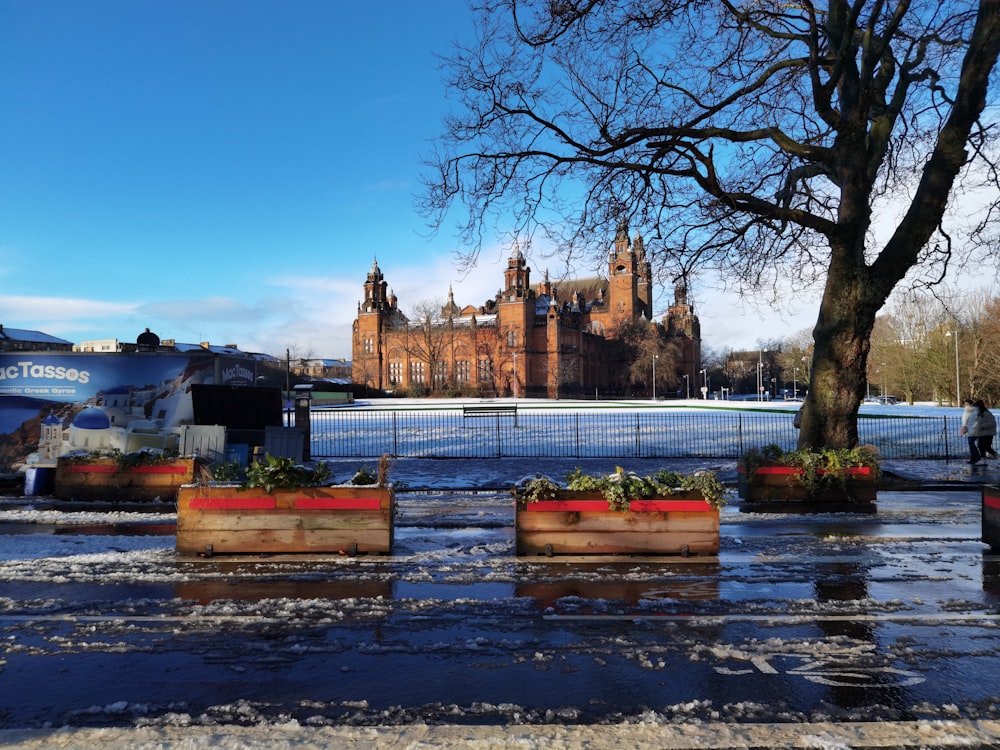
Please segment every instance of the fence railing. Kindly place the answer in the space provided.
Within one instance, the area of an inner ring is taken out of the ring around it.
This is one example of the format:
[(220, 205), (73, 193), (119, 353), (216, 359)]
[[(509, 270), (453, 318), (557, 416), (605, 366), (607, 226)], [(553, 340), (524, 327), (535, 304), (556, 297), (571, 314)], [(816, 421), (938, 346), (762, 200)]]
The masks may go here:
[[(606, 411), (518, 410), (516, 421), (500, 415), (465, 419), (461, 408), (434, 410), (314, 410), (310, 412), (311, 454), (315, 457), (376, 457), (385, 453), (395, 457), (452, 458), (564, 457), (569, 458), (739, 458), (749, 448), (775, 444), (788, 451), (795, 448), (798, 436), (788, 413), (727, 411)], [(965, 442), (957, 437), (959, 418), (943, 416), (921, 417), (859, 416), (859, 442), (875, 446), (884, 458), (955, 458), (965, 451)]]

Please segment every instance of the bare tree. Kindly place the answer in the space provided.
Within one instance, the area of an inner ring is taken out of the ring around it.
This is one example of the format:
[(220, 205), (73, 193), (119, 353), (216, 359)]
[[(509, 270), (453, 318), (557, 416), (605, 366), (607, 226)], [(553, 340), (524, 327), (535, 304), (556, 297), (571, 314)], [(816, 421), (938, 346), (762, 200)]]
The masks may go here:
[(1000, 400), (1000, 318), (1000, 300), (983, 292), (970, 296), (966, 312), (967, 325), (962, 332), (960, 363), (967, 374), (967, 388), (966, 395), (984, 399), (991, 405), (996, 405)]
[[(678, 373), (681, 357), (677, 344), (668, 340), (662, 326), (658, 324), (627, 320), (621, 321), (615, 326), (614, 337), (621, 347), (621, 359), (628, 364), (628, 385), (637, 390), (644, 391), (648, 389), (657, 391), (662, 395), (668, 390), (676, 389), (679, 378)], [(655, 387), (652, 385), (655, 374)]]
[(880, 363), (880, 384), (884, 384), (890, 395), (903, 396), (910, 404), (915, 400), (940, 400), (954, 393), (955, 359), (951, 356), (953, 341), (944, 336), (949, 318), (945, 309), (938, 300), (927, 294), (909, 293), (897, 298), (876, 321), (871, 338), (870, 361)]
[(479, 326), (476, 332), (477, 383), (479, 391), (494, 396), (499, 396), (497, 376), (502, 372), (502, 365), (510, 358), (506, 348), (501, 345), (502, 341), (501, 331), (493, 320), (488, 324)]
[(473, 263), (487, 231), (501, 217), (506, 231), (530, 238), (544, 227), (571, 263), (620, 222), (655, 230), (646, 252), (659, 267), (715, 268), (748, 293), (774, 292), (776, 277), (823, 284), (800, 447), (856, 445), (857, 411), (865, 392), (870, 336), (877, 312), (903, 279), (940, 279), (958, 249), (942, 222), (955, 182), (984, 173), (995, 195), (991, 129), (980, 120), (1000, 48), (1000, 3), (984, 0), (846, 0), (738, 3), (733, 0), (478, 0), (479, 42), (456, 50), (448, 61), (451, 89), (462, 99), (428, 163), (423, 207), (433, 226), (441, 227), (454, 206), (462, 205), (460, 232)]
[(437, 300), (424, 300), (416, 303), (408, 314), (409, 323), (403, 347), (411, 359), (426, 365), (425, 384), (429, 391), (436, 392), (442, 390), (454, 375), (448, 372), (449, 359), (449, 349), (454, 343), (454, 331), (451, 319), (443, 313), (444, 305)]

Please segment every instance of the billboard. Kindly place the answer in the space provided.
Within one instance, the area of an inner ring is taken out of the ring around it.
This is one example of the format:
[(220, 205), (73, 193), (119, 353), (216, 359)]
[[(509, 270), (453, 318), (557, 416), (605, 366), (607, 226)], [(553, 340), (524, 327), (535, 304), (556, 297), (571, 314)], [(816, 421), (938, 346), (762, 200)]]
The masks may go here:
[(64, 453), (80, 450), (135, 450), (142, 447), (171, 448), (180, 425), (194, 424), (192, 386), (204, 384), (244, 386), (256, 383), (256, 362), (253, 358), (197, 352), (92, 353), (0, 352), (0, 471), (12, 471), (34, 463), (51, 461)]

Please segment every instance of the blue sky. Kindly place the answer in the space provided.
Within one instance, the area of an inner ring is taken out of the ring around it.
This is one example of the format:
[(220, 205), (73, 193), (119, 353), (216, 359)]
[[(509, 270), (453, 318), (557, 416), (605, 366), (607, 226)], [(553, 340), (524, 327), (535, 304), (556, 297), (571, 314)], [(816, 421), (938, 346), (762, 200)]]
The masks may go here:
[[(509, 247), (487, 248), (474, 275), (461, 280), (452, 257), (455, 239), (444, 232), (431, 239), (412, 202), (419, 189), (420, 162), (450, 105), (435, 54), (447, 54), (452, 40), (470, 37), (473, 22), (464, 0), (384, 0), (367, 4), (342, 0), (0, 0), (0, 323), (9, 327), (35, 329), (76, 342), (107, 337), (132, 342), (147, 326), (165, 339), (235, 345), (250, 351), (350, 358), (350, 330), (367, 272), (375, 257), (404, 309), (426, 299), (445, 299), (452, 284), (458, 304), (481, 304), (499, 288)], [(753, 348), (758, 340), (790, 334), (813, 323), (816, 300), (804, 300), (798, 311), (762, 318), (730, 297), (692, 289), (706, 347)], [(657, 290), (656, 317), (666, 312), (673, 290)], [(532, 265), (537, 281), (545, 266)]]

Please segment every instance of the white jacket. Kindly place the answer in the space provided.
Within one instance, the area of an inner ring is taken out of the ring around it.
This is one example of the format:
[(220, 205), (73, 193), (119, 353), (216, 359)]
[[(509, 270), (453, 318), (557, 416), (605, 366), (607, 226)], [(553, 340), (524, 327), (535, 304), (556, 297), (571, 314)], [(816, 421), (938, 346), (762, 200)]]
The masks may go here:
[(964, 409), (962, 420), (962, 429), (961, 434), (971, 437), (976, 437), (980, 436), (980, 422), (979, 411), (977, 407), (973, 405), (967, 405)]

